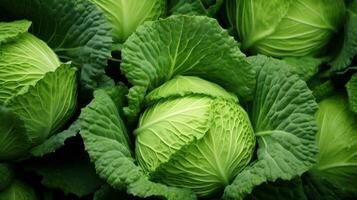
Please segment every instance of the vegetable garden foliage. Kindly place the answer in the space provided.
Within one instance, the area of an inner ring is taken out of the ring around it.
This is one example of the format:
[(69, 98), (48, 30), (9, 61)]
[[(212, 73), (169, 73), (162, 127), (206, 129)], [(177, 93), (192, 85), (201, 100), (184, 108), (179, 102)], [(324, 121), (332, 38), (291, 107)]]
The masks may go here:
[(254, 199), (307, 199), (355, 199), (357, 195), (357, 92), (356, 57), (357, 49), (356, 0), (274, 0), (270, 1), (256, 0), (134, 0), (130, 1), (118, 0), (0, 0), (0, 200), (73, 199), (166, 199), (170, 200), (219, 199), (227, 200)]

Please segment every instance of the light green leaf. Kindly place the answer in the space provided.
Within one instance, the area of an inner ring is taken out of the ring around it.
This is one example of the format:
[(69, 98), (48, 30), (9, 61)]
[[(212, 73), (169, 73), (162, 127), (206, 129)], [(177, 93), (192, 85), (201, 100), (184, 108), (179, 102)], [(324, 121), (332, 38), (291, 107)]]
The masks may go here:
[(123, 44), (121, 43), (116, 43), (112, 45), (112, 51), (115, 52), (121, 52), (122, 47), (123, 49)]
[(317, 175), (325, 177), (330, 183), (338, 188), (342, 191), (345, 191), (354, 194), (353, 196), (357, 195), (356, 187), (357, 171), (357, 115), (349, 109), (347, 98), (341, 95), (336, 95), (329, 98), (325, 99), (319, 103), (319, 109), (316, 115), (317, 124), (318, 126), (317, 143), (319, 150), (317, 158), (317, 163), (314, 169), (311, 173), (317, 173), (314, 171), (318, 171)]
[(110, 184), (113, 188), (121, 190), (126, 189), (129, 194), (140, 197), (150, 197), (148, 196), (164, 197), (168, 199), (179, 199), (177, 200), (195, 199), (193, 195), (188, 191), (151, 182), (141, 169), (141, 168), (135, 165), (135, 160), (132, 156), (127, 139), (128, 138), (126, 129), (119, 115), (116, 105), (110, 97), (104, 90), (99, 90), (94, 93), (95, 98), (87, 107), (83, 109), (80, 118), (81, 134), (87, 151), (92, 161), (95, 165), (97, 173)]
[(62, 61), (72, 61), (74, 67), (81, 69), (81, 84), (87, 89), (93, 89), (101, 86), (104, 84), (114, 84), (105, 75), (105, 68), (107, 65), (107, 60), (110, 56), (112, 39), (111, 36), (111, 29), (105, 17), (97, 8), (94, 4), (86, 0), (48, 0), (44, 1), (30, 0), (0, 0), (0, 4), (6, 15), (4, 17), (12, 19), (26, 19), (32, 21), (31, 33), (43, 40), (55, 51)]
[(221, 98), (233, 101), (237, 103), (239, 102), (236, 96), (226, 91), (220, 86), (211, 82), (201, 79), (197, 77), (183, 76), (177, 76), (172, 79), (154, 90), (145, 96), (145, 102), (148, 106), (148, 104), (152, 104), (156, 102), (161, 99), (176, 97), (183, 97), (187, 95), (193, 94), (207, 96), (214, 98)]
[(139, 25), (146, 21), (152, 21), (157, 20), (160, 16), (164, 14), (166, 10), (166, 0), (103, 0), (89, 0), (97, 5), (99, 9), (103, 12), (112, 27), (112, 31), (113, 39), (114, 43), (123, 43), (136, 29)]
[(43, 143), (36, 146), (31, 149), (30, 152), (33, 156), (41, 157), (46, 154), (55, 152), (58, 149), (64, 145), (66, 140), (69, 138), (74, 137), (79, 131), (79, 124), (78, 120), (71, 124), (69, 128), (63, 131), (52, 136), (44, 141)]
[(231, 25), (236, 28), (242, 45), (242, 49), (254, 54), (259, 53), (266, 55), (279, 57), (321, 56), (333, 35), (336, 34), (343, 23), (345, 12), (345, 6), (343, 1), (329, 0), (301, 0), (297, 1), (291, 0), (227, 0), (226, 8)]
[(212, 106), (211, 105), (213, 102), (211, 98), (198, 96), (185, 96), (187, 97), (170, 99), (159, 102), (153, 106), (145, 110), (141, 117), (137, 128), (134, 132), (136, 139), (136, 156), (142, 168), (148, 172), (152, 172), (163, 163), (168, 162), (171, 157), (175, 152), (179, 151), (182, 147), (192, 143), (196, 140), (200, 140), (206, 133), (210, 127), (211, 113)]
[(252, 121), (258, 140), (257, 160), (244, 169), (235, 179), (232, 184), (226, 187), (224, 195), (224, 199), (241, 199), (251, 192), (254, 187), (268, 181), (274, 182), (278, 179), (286, 180), (290, 180), (296, 176), (300, 175), (311, 168), (315, 162), (315, 158), (317, 151), (315, 143), (316, 125), (314, 120), (314, 116), (317, 106), (311, 91), (307, 87), (306, 83), (298, 78), (298, 76), (291, 73), (287, 70), (287, 66), (283, 67), (274, 64), (274, 62), (267, 61), (261, 69), (257, 77), (257, 85), (256, 92), (253, 104)]
[[(237, 29), (241, 40), (244, 40), (243, 47), (245, 49), (249, 48), (255, 44), (269, 35), (275, 32), (276, 27), (278, 26), (284, 16), (286, 16), (290, 6), (292, 0), (277, 0), (263, 1), (265, 0), (248, 1), (226, 0), (226, 6), (229, 22), (230, 20), (231, 25)], [(275, 12), (266, 12), (274, 9)]]
[(128, 96), (130, 106), (125, 108), (126, 115), (133, 117), (138, 114), (143, 100), (146, 93), (162, 84), (176, 75), (190, 75), (197, 76), (220, 85), (229, 91), (237, 94), (247, 100), (251, 100), (255, 81), (255, 73), (254, 68), (245, 60), (245, 55), (240, 52), (237, 42), (224, 30), (219, 26), (216, 20), (207, 17), (199, 16), (173, 16), (166, 19), (161, 19), (154, 22), (148, 22), (138, 28), (136, 32), (126, 41), (122, 50), (122, 59), (121, 70), (128, 80), (133, 86), (130, 90)]
[(0, 161), (5, 160), (10, 160), (19, 158), (25, 154), (30, 145), (30, 142), (26, 134), (26, 131), (24, 126), (24, 122), (14, 113), (9, 109), (4, 106), (0, 105)]
[(55, 133), (71, 117), (76, 107), (77, 89), (77, 81), (76, 70), (68, 64), (63, 64), (54, 72), (50, 72), (46, 73), (44, 78), (38, 81), (35, 86), (30, 86), (27, 91), (23, 91), (23, 93), (12, 98), (7, 102), (7, 106), (17, 114), (24, 123), (26, 130), (26, 134), (32, 145), (35, 145), (43, 142), (48, 137)]
[(7, 187), (11, 183), (13, 179), (15, 174), (10, 165), (6, 164), (0, 163), (0, 192)]
[(355, 73), (351, 78), (347, 84), (346, 86), (349, 100), (349, 104), (352, 111), (356, 113), (357, 113), (357, 73)]
[(41, 40), (29, 33), (24, 33), (16, 39), (16, 41), (10, 43), (4, 44), (0, 46), (0, 101), (4, 102), (21, 92), (25, 91), (28, 87), (36, 84), (46, 73), (55, 71), (60, 65), (60, 61), (54, 52)]
[(334, 72), (339, 71), (341, 71), (345, 69), (351, 64), (352, 60), (357, 53), (357, 1), (353, 0), (350, 6), (347, 11), (347, 16), (344, 33), (344, 39), (341, 51), (339, 53), (336, 57), (330, 64), (332, 65), (332, 69), (330, 69)]
[(19, 21), (11, 22), (0, 22), (0, 45), (10, 42), (14, 40), (19, 36), (22, 34), (27, 32), (31, 25), (31, 22), (26, 20), (17, 20)]
[(37, 200), (37, 198), (33, 189), (28, 185), (23, 182), (16, 180), (11, 184), (11, 185), (4, 190), (0, 191), (0, 200)]

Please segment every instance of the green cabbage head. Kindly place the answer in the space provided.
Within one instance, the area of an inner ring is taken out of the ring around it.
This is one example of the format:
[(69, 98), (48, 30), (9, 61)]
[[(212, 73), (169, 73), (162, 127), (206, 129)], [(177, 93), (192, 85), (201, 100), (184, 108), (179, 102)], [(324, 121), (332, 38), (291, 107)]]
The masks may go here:
[(178, 76), (149, 93), (145, 99), (147, 107), (140, 118), (138, 127), (134, 132), (136, 136), (136, 145), (135, 149), (137, 159), (142, 168), (155, 180), (169, 185), (191, 189), (200, 196), (211, 196), (221, 192), (250, 161), (255, 147), (255, 136), (248, 116), (244, 109), (239, 105), (237, 97), (229, 93), (217, 85), (197, 77), (183, 76)]
[(0, 128), (0, 160), (8, 160), (20, 158), (32, 147), (40, 144), (64, 125), (74, 112), (76, 106), (77, 86), (76, 69), (72, 68), (69, 64), (62, 64), (57, 56), (54, 52), (46, 43), (27, 31), (31, 24), (31, 22), (23, 20), (12, 22), (4, 22), (0, 23)]
[(135, 31), (137, 27), (145, 21), (149, 21), (158, 19), (162, 15), (163, 15), (166, 9), (166, 0), (90, 0), (94, 3), (101, 9), (112, 27), (112, 34), (114, 43), (122, 43)]
[(350, 110), (347, 99), (341, 95), (336, 96), (323, 100), (319, 105), (319, 109), (316, 116), (318, 127), (317, 141), (318, 143), (319, 151), (317, 159), (317, 164), (314, 170), (318, 170), (331, 184), (345, 192), (354, 192), (356, 195), (357, 179), (357, 115)]
[(237, 30), (243, 49), (252, 53), (259, 53), (276, 57), (299, 56), (311, 55), (317, 56), (323, 53), (322, 50), (329, 42), (332, 36), (339, 31), (339, 28), (343, 25), (345, 10), (345, 5), (343, 0), (228, 0), (226, 5), (229, 20), (232, 26)]

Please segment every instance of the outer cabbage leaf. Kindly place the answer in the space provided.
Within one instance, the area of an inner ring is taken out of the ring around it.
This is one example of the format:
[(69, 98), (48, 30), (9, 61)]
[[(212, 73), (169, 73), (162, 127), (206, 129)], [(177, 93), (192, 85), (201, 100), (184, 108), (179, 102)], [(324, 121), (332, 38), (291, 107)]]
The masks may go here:
[(201, 15), (212, 16), (216, 15), (220, 8), (223, 3), (223, 0), (201, 1), (203, 0), (184, 0), (186, 1), (178, 0), (169, 0), (168, 7), (168, 13), (171, 15)]
[(327, 80), (325, 81), (318, 81), (315, 83), (310, 84), (310, 88), (312, 89), (313, 93), (314, 96), (317, 102), (318, 102), (327, 97), (332, 95), (335, 91), (335, 86), (331, 80)]
[(322, 200), (332, 200), (343, 199), (347, 199), (344, 193), (340, 191), (332, 184), (331, 184), (321, 172), (314, 170), (310, 170), (310, 171), (302, 176), (304, 191), (307, 198), (307, 199)]
[(80, 128), (78, 120), (77, 120), (71, 124), (69, 128), (54, 135), (47, 139), (42, 143), (32, 148), (30, 151), (31, 154), (38, 157), (41, 157), (46, 154), (55, 152), (58, 149), (64, 145), (66, 140), (77, 135), (78, 132), (79, 134), (79, 128)]
[(164, 14), (166, 7), (166, 0), (104, 0), (90, 0), (94, 3), (101, 9), (107, 18), (109, 22), (112, 26), (113, 41), (116, 43), (122, 43), (135, 31), (137, 27), (145, 21), (150, 21), (158, 19), (162, 15)]
[(340, 71), (346, 69), (351, 63), (353, 58), (357, 53), (357, 1), (353, 0), (349, 7), (347, 11), (347, 21), (345, 25), (343, 46), (341, 50), (337, 56), (331, 63), (332, 67), (331, 71)]
[(344, 96), (338, 95), (323, 100), (319, 104), (319, 109), (316, 115), (317, 123), (319, 131), (317, 135), (317, 139), (319, 150), (317, 158), (317, 163), (314, 169), (311, 173), (316, 173), (313, 171), (317, 170), (319, 175), (326, 178), (330, 183), (346, 193), (352, 193), (355, 197), (357, 194), (356, 188), (357, 170), (357, 116), (349, 108), (347, 100)]
[(85, 196), (95, 192), (104, 182), (96, 173), (94, 166), (90, 161), (87, 153), (84, 152), (83, 145), (78, 144), (82, 142), (80, 137), (76, 137), (68, 140), (65, 147), (60, 149), (53, 154), (49, 154), (44, 157), (28, 160), (24, 164), (26, 171), (32, 170), (41, 177), (42, 177), (41, 184), (48, 188), (62, 189), (60, 190), (67, 195), (70, 194), (74, 194), (79, 197)]
[(29, 139), (28, 139), (23, 121), (14, 113), (9, 109), (5, 107), (0, 105), (0, 160), (9, 160), (14, 159), (24, 154), (29, 147)]
[[(179, 199), (177, 200), (195, 199), (195, 196), (190, 192), (185, 190), (167, 186), (160, 184), (151, 182), (139, 166), (137, 166), (131, 152), (126, 129), (123, 122), (120, 117), (118, 109), (110, 96), (103, 90), (97, 90), (94, 95), (94, 99), (87, 107), (82, 110), (80, 117), (80, 123), (81, 129), (80, 133), (84, 141), (85, 147), (90, 156), (91, 160), (95, 164), (96, 170), (100, 177), (106, 180), (113, 188), (121, 190), (126, 189), (129, 194), (140, 197), (156, 196), (157, 197), (164, 197), (168, 199)], [(113, 97), (113, 99), (122, 99), (119, 97)], [(110, 94), (122, 94), (121, 92), (113, 93)]]
[(184, 1), (178, 0), (169, 0), (168, 7), (168, 13), (171, 15), (207, 15), (207, 12), (204, 6), (201, 1), (202, 0), (188, 0)]
[(11, 184), (11, 185), (4, 190), (0, 191), (0, 199), (3, 200), (36, 200), (37, 198), (33, 189), (28, 185), (23, 182), (16, 180)]
[(274, 62), (274, 64), (280, 66), (284, 68), (288, 67), (289, 71), (294, 73), (298, 75), (299, 77), (305, 81), (309, 80), (318, 72), (319, 68), (323, 61), (324, 60), (320, 58), (306, 57), (286, 57), (281, 60), (275, 59), (270, 59), (269, 57), (262, 55), (258, 54), (260, 55), (252, 56), (248, 57), (248, 60), (251, 64), (259, 69), (267, 62)]
[(128, 194), (124, 191), (115, 190), (114, 188), (110, 187), (110, 185), (106, 184), (104, 184), (100, 189), (96, 191), (94, 195), (93, 200), (117, 200), (119, 196), (122, 199), (139, 200), (139, 198), (136, 198)]
[(0, 163), (0, 191), (1, 191), (5, 188), (11, 183), (13, 179), (15, 174), (13, 170), (12, 170), (10, 165), (6, 164)]
[(20, 19), (27, 19), (32, 21), (31, 33), (38, 37), (45, 42), (52, 48), (62, 61), (72, 61), (73, 65), (81, 70), (80, 78), (82, 86), (88, 89), (96, 88), (104, 84), (113, 84), (105, 74), (104, 68), (107, 64), (107, 60), (110, 56), (112, 39), (111, 38), (111, 29), (104, 15), (97, 9), (95, 5), (86, 0), (48, 0), (44, 1), (32, 0), (0, 0), (0, 4), (7, 16), (2, 16), (9, 20)]
[(283, 60), (290, 65), (290, 71), (297, 74), (302, 80), (307, 81), (311, 79), (319, 70), (320, 65), (322, 64), (323, 60), (319, 58), (307, 57), (287, 57), (283, 59)]
[(221, 8), (222, 4), (223, 6), (224, 0), (202, 0), (203, 3), (207, 9), (208, 15), (209, 16), (213, 16), (218, 13)]
[(244, 199), (251, 200), (288, 200), (286, 199), (293, 200), (307, 200), (307, 197), (305, 196), (303, 184), (302, 179), (298, 178), (291, 181), (281, 181), (279, 180), (273, 183), (266, 183), (255, 188), (251, 194)]
[(354, 74), (347, 84), (346, 86), (347, 90), (348, 96), (349, 101), (350, 109), (357, 114), (357, 73), (355, 74)]
[(30, 26), (31, 26), (31, 22), (26, 20), (18, 20), (18, 21), (10, 23), (6, 22), (0, 22), (0, 34), (1, 32), (0, 39), (0, 45), (13, 41), (20, 35), (23, 33), (27, 32)]
[(251, 118), (258, 142), (257, 159), (242, 171), (235, 179), (232, 184), (226, 187), (224, 195), (224, 199), (241, 199), (251, 192), (254, 187), (268, 181), (276, 181), (277, 179), (290, 180), (310, 169), (315, 162), (315, 158), (317, 151), (315, 143), (316, 125), (314, 120), (314, 116), (317, 106), (311, 91), (307, 87), (306, 83), (287, 70), (287, 66), (280, 66), (270, 59), (264, 63), (257, 76), (257, 86), (253, 106), (252, 118)]
[(245, 59), (245, 55), (241, 53), (235, 40), (229, 36), (227, 32), (220, 27), (216, 20), (207, 17), (199, 16), (173, 16), (166, 19), (162, 19), (154, 22), (148, 22), (138, 28), (136, 32), (127, 39), (122, 50), (122, 57), (121, 70), (128, 80), (133, 86), (130, 90), (128, 96), (129, 102), (129, 106), (124, 110), (128, 116), (135, 116), (139, 113), (142, 102), (146, 93), (162, 84), (176, 75), (194, 75), (215, 83), (245, 99), (251, 99), (255, 81), (255, 71)]
[(34, 86), (30, 86), (26, 91), (12, 98), (8, 101), (6, 106), (16, 113), (23, 122), (26, 130), (26, 134), (32, 146), (43, 142), (45, 139), (53, 134), (60, 129), (65, 122), (71, 117), (76, 107), (77, 100), (77, 81), (76, 70), (69, 64), (63, 64), (55, 71), (46, 73), (43, 79), (39, 80)]

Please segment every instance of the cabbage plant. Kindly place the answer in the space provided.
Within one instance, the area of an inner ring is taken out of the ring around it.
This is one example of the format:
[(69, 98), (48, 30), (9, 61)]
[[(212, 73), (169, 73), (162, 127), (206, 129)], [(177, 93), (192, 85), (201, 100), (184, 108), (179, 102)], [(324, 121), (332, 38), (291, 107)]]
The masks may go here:
[(242, 48), (252, 53), (259, 53), (267, 55), (279, 57), (296, 56), (316, 56), (321, 55), (333, 35), (337, 33), (343, 24), (345, 12), (345, 5), (343, 0), (253, 0), (228, 0), (226, 6), (229, 21), (236, 30), (242, 44)]
[(316, 125), (314, 121), (314, 116), (317, 106), (312, 95), (305, 82), (288, 70), (288, 66), (285, 62), (262, 56), (248, 58), (239, 50), (237, 42), (211, 18), (200, 16), (174, 16), (141, 25), (126, 41), (121, 52), (121, 71), (132, 86), (128, 91), (123, 85), (97, 90), (91, 103), (83, 109), (79, 118), (80, 132), (86, 149), (99, 175), (113, 188), (125, 189), (128, 194), (140, 197), (152, 196), (168, 199), (192, 199), (203, 198), (242, 199), (252, 192), (255, 187), (267, 182), (273, 182), (278, 179), (290, 180), (310, 169), (314, 163), (317, 150), (315, 144)]
[(122, 43), (135, 31), (137, 27), (145, 21), (155, 20), (165, 13), (166, 7), (166, 1), (164, 0), (107, 0), (90, 0), (94, 3), (100, 8), (106, 17), (112, 28), (113, 43)]
[(72, 115), (76, 107), (77, 87), (76, 70), (68, 64), (62, 64), (57, 56), (47, 44), (27, 31), (32, 23), (26, 20), (11, 22), (0, 22), (0, 29), (2, 33), (0, 37), (0, 140), (0, 160), (9, 160), (21, 158), (27, 154), (29, 149), (44, 142), (47, 138), (55, 133), (63, 126)]

